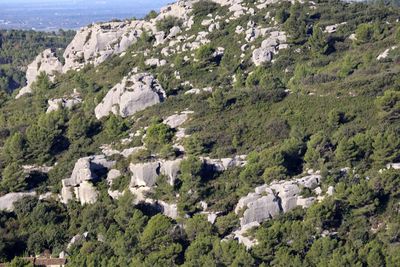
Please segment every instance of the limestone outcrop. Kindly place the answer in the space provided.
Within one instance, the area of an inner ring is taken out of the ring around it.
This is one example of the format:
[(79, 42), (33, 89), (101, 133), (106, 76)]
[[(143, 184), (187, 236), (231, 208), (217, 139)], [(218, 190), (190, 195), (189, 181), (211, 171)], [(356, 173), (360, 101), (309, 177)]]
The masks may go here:
[(37, 78), (42, 72), (48, 75), (49, 79), (52, 81), (54, 80), (56, 73), (60, 73), (62, 70), (62, 64), (51, 49), (46, 49), (36, 57), (34, 61), (30, 64), (28, 66), (26, 74), (27, 85), (20, 90), (16, 97), (19, 98), (24, 95), (32, 93), (31, 85), (35, 82)]
[(95, 114), (98, 119), (109, 115), (111, 112), (122, 117), (128, 117), (148, 107), (162, 102), (166, 96), (165, 92), (159, 83), (152, 75), (145, 73), (135, 74), (131, 73), (109, 91), (102, 101), (95, 109)]
[(88, 64), (98, 65), (111, 56), (120, 54), (126, 51), (128, 47), (135, 43), (140, 36), (144, 31), (151, 32), (155, 32), (155, 26), (150, 22), (139, 20), (133, 20), (135, 21), (113, 22), (90, 25), (79, 30), (70, 44), (69, 44), (64, 53), (65, 63), (62, 70), (66, 72), (69, 70), (78, 70)]
[(97, 155), (79, 159), (76, 163), (70, 178), (62, 180), (61, 201), (66, 204), (70, 200), (75, 198), (82, 204), (91, 204), (96, 202), (98, 195), (97, 191), (91, 182), (95, 181), (106, 174), (108, 169), (112, 168), (115, 162), (109, 161), (102, 155)]
[(155, 185), (158, 177), (162, 174), (168, 177), (168, 183), (173, 186), (176, 180), (180, 170), (180, 166), (182, 159), (177, 159), (175, 160), (158, 161), (152, 162), (134, 164), (130, 164), (130, 171), (132, 172), (132, 176), (131, 180), (130, 187), (148, 187), (150, 188)]
[(24, 198), (25, 197), (32, 196), (36, 196), (36, 192), (20, 192), (16, 193), (9, 193), (5, 195), (0, 197), (0, 210), (9, 211), (13, 211), (14, 209), (14, 203)]
[(321, 176), (316, 174), (310, 175), (302, 178), (289, 181), (278, 181), (274, 182), (269, 185), (263, 185), (255, 189), (255, 191), (240, 199), (235, 209), (235, 213), (239, 214), (240, 211), (244, 210), (243, 216), (240, 220), (242, 227), (248, 224), (256, 222), (261, 223), (266, 220), (272, 219), (281, 213), (287, 212), (298, 206), (308, 207), (317, 199), (313, 197), (305, 198), (301, 196), (302, 187), (313, 189), (320, 183)]
[(246, 159), (247, 155), (239, 155), (232, 158), (212, 159), (208, 157), (202, 157), (200, 158), (209, 169), (210, 167), (213, 171), (222, 172), (234, 167), (241, 167), (245, 166), (247, 162)]
[(163, 122), (165, 124), (166, 124), (172, 128), (177, 128), (187, 121), (189, 117), (189, 114), (193, 114), (193, 111), (182, 111), (184, 112), (174, 114), (166, 118)]

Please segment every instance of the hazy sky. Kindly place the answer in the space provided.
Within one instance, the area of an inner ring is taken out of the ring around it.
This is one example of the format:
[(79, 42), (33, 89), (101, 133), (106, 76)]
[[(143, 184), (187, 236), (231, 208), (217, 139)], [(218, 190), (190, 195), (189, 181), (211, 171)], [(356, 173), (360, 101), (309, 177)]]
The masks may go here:
[(164, 4), (172, 2), (174, 2), (174, 0), (0, 0), (0, 6), (3, 2), (3, 4), (16, 3), (62, 3), (60, 2), (69, 3), (98, 3), (96, 4), (108, 3), (129, 5), (133, 5), (156, 6), (160, 6), (160, 4)]

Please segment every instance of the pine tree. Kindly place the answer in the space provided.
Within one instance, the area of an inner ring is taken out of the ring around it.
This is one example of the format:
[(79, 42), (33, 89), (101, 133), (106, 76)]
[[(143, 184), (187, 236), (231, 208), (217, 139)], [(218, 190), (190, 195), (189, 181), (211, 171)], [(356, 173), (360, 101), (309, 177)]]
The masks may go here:
[(2, 191), (11, 192), (17, 192), (26, 189), (27, 185), (24, 172), (22, 171), (22, 167), (18, 164), (14, 162), (9, 165), (3, 170), (1, 184), (0, 188)]
[(14, 162), (18, 162), (23, 160), (25, 151), (25, 141), (23, 135), (19, 132), (17, 132), (9, 138), (7, 140), (4, 145), (3, 150), (3, 156), (4, 160), (8, 163)]
[(382, 166), (386, 164), (394, 161), (400, 159), (400, 140), (396, 132), (392, 130), (388, 130), (383, 133), (379, 133), (375, 138), (373, 144), (374, 151), (372, 157), (374, 161), (378, 166)]
[(321, 54), (322, 55), (326, 53), (329, 47), (326, 37), (321, 29), (317, 24), (313, 29), (313, 33), (311, 37), (310, 37), (308, 41), (310, 45), (313, 52), (317, 54)]

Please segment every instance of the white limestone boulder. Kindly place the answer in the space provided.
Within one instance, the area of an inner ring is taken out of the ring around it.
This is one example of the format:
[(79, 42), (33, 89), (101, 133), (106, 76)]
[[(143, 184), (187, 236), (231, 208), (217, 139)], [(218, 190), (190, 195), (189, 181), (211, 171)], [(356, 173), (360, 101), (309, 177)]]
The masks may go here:
[(48, 75), (49, 79), (54, 82), (55, 74), (62, 72), (62, 64), (51, 49), (46, 49), (36, 57), (34, 61), (30, 64), (28, 66), (26, 74), (27, 84), (25, 87), (20, 90), (16, 97), (17, 99), (26, 94), (32, 93), (31, 85), (35, 82), (37, 78), (42, 72)]
[(131, 73), (128, 77), (124, 77), (122, 81), (111, 89), (104, 98), (101, 103), (99, 103), (95, 109), (95, 116), (99, 119), (109, 115), (111, 113), (125, 117), (131, 116), (137, 112), (143, 110), (148, 107), (162, 102), (166, 96), (165, 92), (156, 79), (151, 75), (146, 73), (136, 74)]
[(316, 201), (316, 197), (309, 197), (305, 198), (301, 196), (302, 187), (313, 189), (319, 185), (321, 176), (317, 174), (313, 174), (301, 178), (288, 181), (277, 181), (273, 182), (269, 185), (263, 185), (255, 189), (255, 191), (240, 199), (235, 209), (235, 213), (238, 214), (244, 211), (243, 215), (240, 220), (242, 228), (243, 227), (254, 222), (261, 223), (266, 220), (272, 219), (281, 213), (287, 212), (299, 206), (307, 208)]
[(90, 25), (79, 30), (74, 38), (64, 52), (65, 64), (63, 67), (63, 72), (67, 72), (69, 70), (77, 70), (82, 68), (88, 64), (93, 64), (96, 66), (103, 62), (111, 56), (120, 54), (126, 51), (128, 47), (135, 43), (140, 36), (144, 31), (152, 33), (155, 32), (155, 27), (152, 23), (142, 20), (133, 20), (135, 21), (112, 22)]

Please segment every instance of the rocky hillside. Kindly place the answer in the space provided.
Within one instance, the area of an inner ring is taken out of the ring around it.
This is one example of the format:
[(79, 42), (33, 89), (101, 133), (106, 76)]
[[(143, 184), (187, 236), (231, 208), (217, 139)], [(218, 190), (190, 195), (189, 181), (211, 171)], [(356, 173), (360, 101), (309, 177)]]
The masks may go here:
[(0, 260), (7, 261), (23, 255), (36, 255), (48, 250), (54, 257), (62, 252), (71, 266), (345, 266), (398, 266), (399, 254), (400, 108), (400, 9), (390, 6), (336, 1), (214, 0), (187, 0), (177, 2), (149, 14), (142, 20), (93, 24), (79, 30), (60, 58), (51, 50), (42, 51), (28, 67), (26, 75), (27, 85), (0, 104), (1, 177), (0, 182)]

